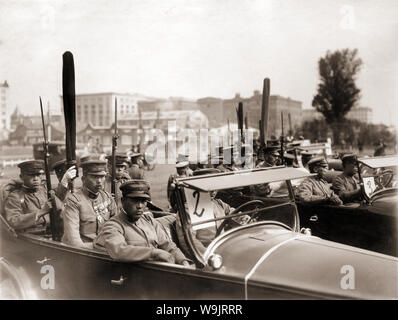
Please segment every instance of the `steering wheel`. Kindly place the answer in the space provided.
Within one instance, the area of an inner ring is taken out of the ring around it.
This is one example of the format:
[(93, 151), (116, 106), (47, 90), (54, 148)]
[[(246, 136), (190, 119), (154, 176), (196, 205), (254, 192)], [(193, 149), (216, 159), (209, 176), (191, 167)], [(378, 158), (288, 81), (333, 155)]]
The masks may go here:
[[(240, 223), (234, 220), (226, 218), (217, 229), (215, 237), (216, 237), (220, 234), (222, 230), (226, 228), (227, 225), (231, 224), (231, 222), (232, 220), (234, 224), (240, 225), (244, 225), (249, 223), (253, 220), (255, 216), (257, 216), (259, 212), (252, 212), (251, 215), (250, 219), (245, 223)], [(264, 203), (260, 200), (251, 200), (241, 205), (235, 209), (229, 214), (230, 216), (235, 214), (240, 211), (241, 211), (241, 209), (249, 205), (255, 204), (259, 204), (264, 205)]]
[(375, 177), (375, 182), (379, 188), (376, 189), (381, 190), (387, 187), (392, 182), (394, 175), (394, 174), (393, 170), (389, 169), (386, 169), (376, 176)]

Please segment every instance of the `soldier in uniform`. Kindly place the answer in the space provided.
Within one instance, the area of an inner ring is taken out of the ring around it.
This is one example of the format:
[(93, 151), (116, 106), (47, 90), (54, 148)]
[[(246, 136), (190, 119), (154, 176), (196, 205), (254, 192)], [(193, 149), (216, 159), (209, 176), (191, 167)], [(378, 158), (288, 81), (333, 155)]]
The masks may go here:
[(184, 255), (174, 242), (171, 241), (161, 224), (153, 218), (151, 214), (146, 209), (146, 201), (150, 201), (149, 185), (144, 181), (131, 180), (122, 184), (119, 189), (123, 192), (122, 201), (122, 209), (118, 214), (106, 222), (99, 235), (95, 240), (94, 244), (96, 248), (105, 248), (111, 257), (116, 260), (126, 262), (151, 261), (160, 261), (190, 266), (189, 260)]
[(81, 189), (67, 197), (63, 211), (64, 229), (64, 235), (62, 241), (67, 244), (82, 247), (92, 248), (91, 242), (96, 236), (105, 222), (117, 212), (117, 207), (115, 201), (109, 193), (103, 190), (106, 173), (106, 161), (98, 160), (89, 160), (81, 163), (83, 171), (82, 181), (83, 185)]
[(47, 198), (47, 192), (42, 180), (44, 172), (44, 161), (40, 160), (30, 160), (18, 164), (20, 171), (20, 177), (23, 183), (21, 187), (9, 193), (9, 194), (5, 201), (5, 217), (8, 223), (16, 230), (43, 228), (45, 229), (47, 222), (49, 222), (49, 214), (51, 205)]
[(356, 163), (357, 159), (356, 155), (352, 154), (347, 154), (342, 157), (343, 173), (339, 175), (334, 179), (333, 183), (332, 188), (344, 203), (352, 202), (361, 200), (361, 192), (360, 183), (356, 175), (357, 171)]
[(315, 177), (310, 177), (304, 180), (297, 188), (297, 198), (301, 201), (305, 203), (312, 203), (314, 204), (321, 203), (339, 205), (344, 204), (341, 200), (333, 191), (330, 187), (328, 183), (324, 178), (324, 176), (328, 168), (328, 165), (326, 161), (323, 157), (318, 157), (311, 159), (308, 163), (309, 168), (311, 173), (315, 173), (319, 174)]
[(278, 151), (279, 147), (277, 146), (267, 146), (264, 151), (264, 160), (258, 163), (256, 167), (260, 168), (263, 167), (271, 167), (276, 166), (276, 163), (280, 155)]
[(175, 212), (176, 206), (176, 201), (173, 194), (173, 186), (175, 179), (184, 177), (188, 177), (193, 175), (192, 171), (189, 168), (189, 162), (187, 157), (183, 155), (178, 155), (177, 161), (175, 166), (176, 168), (177, 173), (175, 174), (170, 175), (168, 180), (167, 187), (167, 197), (169, 201), (171, 210), (173, 212)]
[(131, 165), (129, 169), (127, 170), (129, 175), (131, 179), (136, 180), (144, 180), (145, 178), (144, 170), (140, 167), (142, 167), (141, 162), (142, 162), (140, 153), (132, 153), (130, 156)]
[[(127, 155), (123, 154), (115, 154), (115, 169), (116, 175), (115, 180), (116, 178), (115, 189), (115, 200), (117, 205), (120, 210), (121, 207), (121, 193), (119, 188), (122, 183), (131, 179), (127, 172), (128, 162), (127, 164), (128, 159)], [(108, 164), (108, 173), (105, 179), (104, 188), (105, 192), (111, 193), (112, 185), (112, 177), (111, 173), (113, 164), (112, 163), (112, 156), (110, 155), (106, 157)]]

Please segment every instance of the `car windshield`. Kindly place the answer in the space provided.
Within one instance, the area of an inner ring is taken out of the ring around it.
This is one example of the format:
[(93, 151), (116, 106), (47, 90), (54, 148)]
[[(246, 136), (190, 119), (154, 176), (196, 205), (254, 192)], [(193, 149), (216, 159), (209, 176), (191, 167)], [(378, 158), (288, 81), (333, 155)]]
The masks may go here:
[(294, 202), (294, 195), (290, 186), (294, 187), (290, 181), (300, 179), (309, 176), (308, 172), (304, 172), (293, 168), (279, 168), (275, 169), (264, 169), (251, 171), (209, 175), (182, 179), (180, 181), (184, 187), (184, 209), (186, 220), (185, 228), (206, 248), (214, 239), (228, 231), (261, 222), (270, 221), (282, 224), (289, 229), (297, 231), (299, 227), (297, 209)]
[(365, 158), (359, 159), (361, 170), (361, 176), (364, 187), (365, 193), (369, 198), (379, 191), (383, 190), (387, 188), (394, 188), (398, 187), (397, 175), (398, 171), (398, 156), (386, 156), (382, 157)]
[[(288, 194), (273, 196), (266, 191), (262, 192), (267, 189), (268, 185), (256, 185), (243, 188), (226, 189), (221, 191), (214, 191), (206, 192), (185, 188), (186, 210), (192, 226), (192, 230), (196, 230), (212, 228), (216, 231), (220, 228), (224, 221), (229, 220), (224, 230), (220, 230), (220, 234), (224, 231), (259, 221), (269, 220), (281, 222), (294, 229), (295, 225), (295, 206), (290, 202)], [(254, 188), (258, 188), (259, 195), (252, 196)], [(282, 184), (287, 185), (283, 181)], [(285, 189), (287, 193), (287, 187)]]

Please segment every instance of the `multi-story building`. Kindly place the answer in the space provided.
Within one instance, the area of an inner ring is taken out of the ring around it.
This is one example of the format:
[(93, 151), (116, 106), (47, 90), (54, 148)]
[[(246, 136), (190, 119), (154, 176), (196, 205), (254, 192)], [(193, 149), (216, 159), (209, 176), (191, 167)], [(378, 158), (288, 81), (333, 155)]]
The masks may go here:
[(346, 117), (348, 119), (357, 120), (361, 122), (369, 124), (372, 123), (372, 109), (369, 107), (353, 107), (348, 113)]
[(8, 106), (9, 108), (8, 94), (9, 86), (6, 80), (4, 83), (0, 85), (0, 130), (5, 129), (9, 129), (9, 113)]
[[(196, 130), (203, 128), (208, 128), (208, 119), (200, 110), (172, 110), (170, 111), (157, 111), (141, 112), (137, 114), (126, 115), (118, 120), (119, 149), (124, 150), (128, 149), (137, 144), (142, 143), (141, 139), (145, 139), (146, 133), (152, 129), (156, 128), (162, 130), (166, 139), (170, 129), (178, 133), (180, 129), (188, 128)], [(89, 123), (77, 131), (77, 143), (87, 144), (93, 141), (105, 149), (109, 149), (112, 144), (112, 136), (114, 132), (114, 125), (106, 126), (95, 126)], [(168, 128), (171, 123), (172, 127)]]
[[(364, 123), (368, 123), (368, 124), (372, 123), (372, 109), (369, 107), (364, 107), (358, 106), (360, 107), (356, 107), (352, 108), (347, 114), (345, 118), (353, 120), (357, 120)], [(323, 115), (319, 112), (316, 111), (314, 107), (310, 109), (304, 109), (303, 111), (303, 115), (302, 120), (303, 122), (318, 119), (318, 120), (323, 118)]]
[(115, 111), (115, 99), (117, 102), (118, 118), (124, 117), (125, 115), (137, 113), (138, 111), (138, 100), (146, 100), (146, 97), (138, 94), (123, 94), (111, 92), (107, 93), (81, 94), (76, 94), (76, 124), (79, 129), (85, 126), (89, 123), (95, 126), (105, 126), (109, 127), (114, 121)]
[[(23, 123), (18, 125), (14, 131), (10, 132), (9, 136), (8, 141), (10, 145), (20, 146), (24, 146), (31, 145), (37, 143), (43, 142), (43, 130), (42, 123), (34, 122), (28, 125)], [(54, 141), (64, 141), (65, 137), (64, 126), (58, 126), (55, 124), (50, 124), (46, 129), (46, 133), (47, 137), (50, 137), (49, 140)]]
[[(277, 137), (281, 135), (282, 131), (282, 121), (281, 116), (283, 113), (284, 135), (288, 134), (288, 130), (290, 129), (289, 118), (290, 113), (291, 125), (293, 132), (301, 125), (302, 111), (302, 102), (276, 95), (271, 95), (269, 101), (268, 137), (274, 135)], [(232, 122), (236, 122), (237, 117), (236, 112), (239, 102), (243, 102), (244, 112), (244, 116), (247, 116), (248, 122), (248, 126), (254, 128), (259, 128), (259, 121), (261, 118), (262, 94), (257, 90), (255, 90), (253, 96), (248, 98), (243, 98), (238, 94), (232, 99), (223, 100), (223, 113), (225, 124), (228, 118)]]
[(311, 121), (317, 119), (315, 120), (319, 120), (323, 118), (323, 115), (315, 110), (315, 108), (310, 108), (312, 109), (303, 109), (302, 112), (302, 121), (303, 123), (307, 121)]
[(210, 97), (206, 97), (197, 100), (197, 103), (201, 112), (206, 115), (209, 121), (209, 126), (210, 128), (214, 128), (218, 127), (223, 124), (225, 124), (226, 119), (225, 121), (223, 110), (223, 100), (219, 98)]
[(196, 100), (189, 99), (181, 97), (170, 97), (167, 99), (160, 98), (155, 100), (154, 98), (145, 100), (138, 101), (138, 106), (139, 110), (143, 112), (150, 111), (154, 111), (161, 110), (159, 111), (184, 110), (199, 110), (199, 106)]

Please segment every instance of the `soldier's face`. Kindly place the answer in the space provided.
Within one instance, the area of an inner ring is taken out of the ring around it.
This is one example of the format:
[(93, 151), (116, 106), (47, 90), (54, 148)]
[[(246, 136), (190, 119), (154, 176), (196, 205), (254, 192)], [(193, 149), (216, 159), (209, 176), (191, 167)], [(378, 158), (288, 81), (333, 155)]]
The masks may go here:
[(141, 218), (141, 217), (144, 213), (146, 206), (146, 199), (136, 198), (123, 197), (122, 199), (122, 203), (124, 211), (126, 212), (128, 216), (131, 220), (136, 221)]
[(29, 188), (36, 188), (40, 186), (42, 182), (43, 175), (41, 173), (33, 174), (28, 174), (24, 173), (26, 174), (21, 174), (20, 176), (23, 181), (24, 185)]
[(321, 166), (317, 166), (315, 167), (314, 167), (313, 171), (314, 173), (318, 173), (318, 175), (320, 178), (324, 178), (326, 174), (327, 170), (328, 172), (328, 167)]
[(126, 167), (123, 165), (119, 166), (116, 166), (116, 178), (119, 179), (124, 175), (122, 174), (126, 172)]
[(348, 176), (352, 176), (353, 175), (357, 172), (357, 168), (354, 163), (347, 163), (346, 165), (345, 163), (344, 171)]
[(185, 168), (177, 168), (177, 174), (181, 176), (183, 176), (187, 175), (187, 171), (188, 167), (183, 167)]
[(105, 179), (105, 176), (101, 175), (93, 175), (89, 174), (87, 175), (82, 177), (83, 182), (84, 186), (90, 190), (95, 193), (98, 193), (103, 187)]
[(274, 165), (276, 161), (277, 160), (275, 156), (271, 154), (267, 154), (265, 158), (266, 162), (272, 165)]

